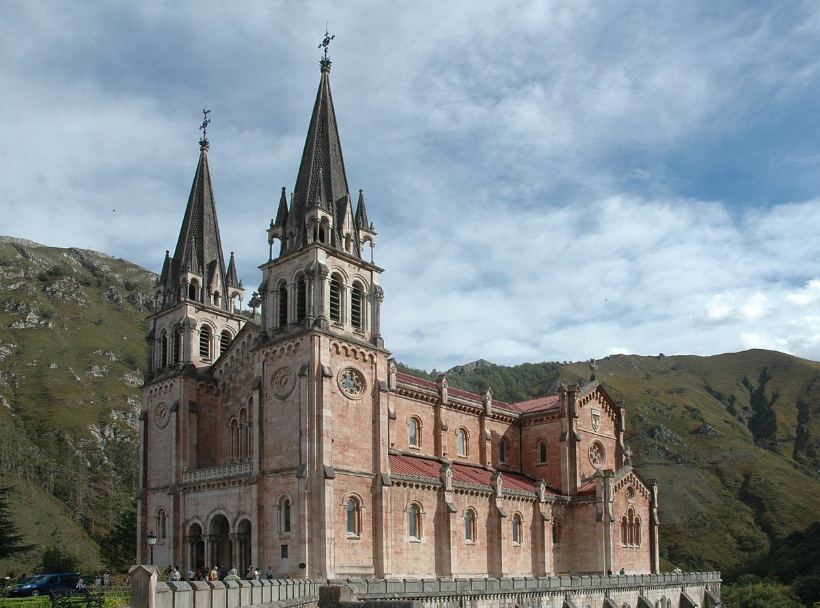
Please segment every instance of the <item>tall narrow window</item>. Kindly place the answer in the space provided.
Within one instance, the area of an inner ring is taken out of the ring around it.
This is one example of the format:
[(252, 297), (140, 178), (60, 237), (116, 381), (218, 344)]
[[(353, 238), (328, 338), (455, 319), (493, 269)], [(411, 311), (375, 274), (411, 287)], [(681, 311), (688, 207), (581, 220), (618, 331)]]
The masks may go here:
[(188, 299), (196, 301), (198, 300), (197, 293), (198, 289), (198, 284), (196, 281), (192, 281), (188, 287)]
[(553, 520), (552, 527), (553, 545), (561, 545), (562, 541), (562, 536), (563, 532), (562, 527), (562, 521), (560, 517), (555, 517)]
[(628, 542), (627, 542), (629, 523), (626, 515), (623, 515), (621, 522), (621, 533), (622, 545), (627, 546)]
[(156, 526), (158, 538), (161, 540), (165, 540), (167, 536), (167, 527), (166, 525), (167, 521), (166, 514), (164, 509), (158, 509), (156, 517)]
[(173, 363), (175, 364), (181, 362), (181, 353), (182, 333), (180, 329), (176, 327), (173, 333)]
[(358, 537), (360, 534), (360, 507), (358, 501), (353, 497), (349, 497), (346, 503), (346, 530), (348, 536), (354, 536)]
[(546, 441), (540, 440), (537, 445), (537, 455), (539, 464), (546, 464), (548, 461), (548, 451)]
[(287, 498), (283, 498), (280, 506), (281, 512), (280, 532), (284, 533), (291, 533), (291, 501)]
[(200, 330), (199, 335), (199, 355), (201, 359), (210, 360), (211, 354), (211, 330), (207, 325), (203, 325)]
[(507, 444), (506, 440), (502, 439), (499, 443), (499, 462), (503, 463), (507, 463)]
[(250, 449), (249, 451), (250, 436), (248, 419), (246, 410), (244, 408), (240, 410), (239, 423), (239, 459), (247, 459), (249, 456)]
[(340, 276), (335, 274), (331, 277), (330, 284), (330, 320), (333, 322), (341, 323), (342, 319), (342, 282)]
[(466, 431), (463, 429), (459, 429), (457, 433), (457, 455), (464, 457), (468, 456), (468, 439)]
[(236, 418), (232, 418), (230, 424), (230, 451), (232, 460), (239, 460), (240, 448), (239, 423)]
[(306, 318), (307, 292), (306, 280), (303, 276), (297, 279), (296, 288), (297, 288), (296, 297), (296, 320), (301, 323)]
[(278, 326), (282, 328), (286, 327), (288, 320), (288, 297), (286, 283), (285, 285), (284, 281), (279, 284), (278, 293)]
[(421, 511), (418, 505), (414, 504), (411, 504), (408, 510), (408, 535), (411, 540), (421, 540)]
[(468, 509), (465, 513), (464, 517), (465, 531), (465, 540), (468, 542), (475, 542), (476, 534), (476, 517), (475, 513), (472, 509)]
[(351, 293), (351, 322), (355, 329), (363, 329), (363, 289), (360, 282), (356, 281), (353, 285)]
[(420, 447), (419, 430), (419, 424), (417, 420), (413, 418), (411, 418), (408, 423), (408, 442), (409, 446), (414, 447)]
[(160, 343), (161, 353), (160, 357), (162, 369), (168, 367), (168, 339), (167, 334), (163, 330), (161, 337)]
[(218, 291), (214, 291), (212, 298), (212, 301), (214, 306), (219, 307), (220, 305), (221, 297), (220, 299), (220, 294)]
[(221, 331), (220, 340), (220, 355), (224, 354), (227, 350), (232, 338), (231, 334), (228, 330)]
[(634, 521), (633, 542), (635, 546), (641, 546), (641, 533), (640, 518), (636, 516)]
[(522, 527), (522, 520), (520, 514), (514, 514), (512, 521), (512, 539), (513, 543), (517, 545), (521, 545), (523, 540)]

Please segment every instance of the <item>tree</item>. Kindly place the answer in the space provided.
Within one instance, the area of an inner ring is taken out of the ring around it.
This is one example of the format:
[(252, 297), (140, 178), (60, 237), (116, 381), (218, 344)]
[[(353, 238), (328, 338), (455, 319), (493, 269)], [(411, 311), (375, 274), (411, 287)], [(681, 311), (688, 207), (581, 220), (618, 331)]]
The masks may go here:
[(135, 562), (136, 554), (136, 503), (132, 502), (130, 506), (120, 514), (118, 521), (100, 543), (101, 556), (106, 565), (115, 570), (124, 571)]
[(34, 545), (26, 545), (22, 543), (23, 537), (18, 532), (9, 512), (8, 503), (8, 499), (9, 487), (0, 487), (0, 559), (4, 559), (22, 554), (27, 552), (34, 548)]
[(44, 550), (41, 557), (39, 568), (42, 572), (48, 573), (55, 572), (73, 572), (77, 570), (79, 566), (79, 559), (74, 555), (54, 545), (49, 545)]

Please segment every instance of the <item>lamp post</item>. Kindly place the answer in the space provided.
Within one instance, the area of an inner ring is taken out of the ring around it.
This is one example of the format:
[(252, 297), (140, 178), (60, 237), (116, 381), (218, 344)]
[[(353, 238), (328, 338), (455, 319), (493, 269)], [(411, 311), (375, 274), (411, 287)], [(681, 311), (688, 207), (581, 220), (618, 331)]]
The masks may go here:
[(153, 552), (154, 546), (157, 542), (157, 537), (152, 531), (147, 534), (147, 540), (150, 550), (150, 565), (153, 565), (154, 560), (153, 556)]

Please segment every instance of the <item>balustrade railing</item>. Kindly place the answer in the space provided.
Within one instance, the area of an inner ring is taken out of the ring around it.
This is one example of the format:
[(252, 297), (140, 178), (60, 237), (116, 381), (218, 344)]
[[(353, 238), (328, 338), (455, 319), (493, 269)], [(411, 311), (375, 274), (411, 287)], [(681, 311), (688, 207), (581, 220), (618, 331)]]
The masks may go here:
[(183, 474), (183, 483), (194, 483), (240, 476), (247, 475), (252, 472), (252, 462), (242, 462), (233, 464), (185, 471)]

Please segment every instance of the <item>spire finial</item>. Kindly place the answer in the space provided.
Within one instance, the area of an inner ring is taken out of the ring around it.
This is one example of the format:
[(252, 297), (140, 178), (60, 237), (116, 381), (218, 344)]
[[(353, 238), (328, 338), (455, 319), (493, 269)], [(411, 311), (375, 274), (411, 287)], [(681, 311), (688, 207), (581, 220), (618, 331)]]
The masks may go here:
[(322, 41), (318, 46), (318, 48), (322, 48), (324, 54), (320, 61), (320, 65), (323, 71), (325, 70), (329, 70), (332, 62), (328, 56), (328, 48), (332, 40), (335, 39), (335, 35), (330, 35), (326, 24), (326, 31), (324, 37)]
[(209, 118), (210, 110), (203, 108), (202, 112), (203, 114), (203, 121), (199, 128), (202, 132), (202, 137), (199, 142), (201, 149), (207, 149), (209, 144), (207, 137), (207, 128), (212, 119)]

